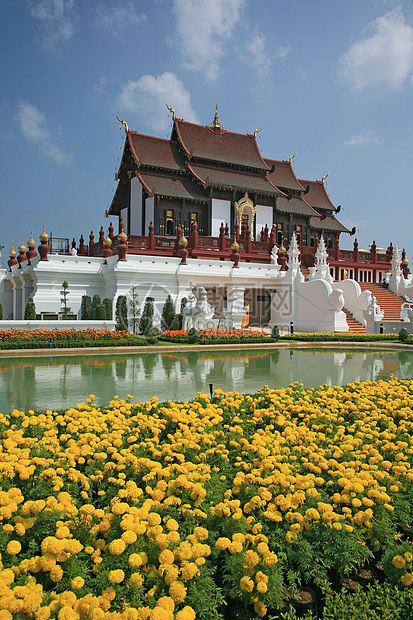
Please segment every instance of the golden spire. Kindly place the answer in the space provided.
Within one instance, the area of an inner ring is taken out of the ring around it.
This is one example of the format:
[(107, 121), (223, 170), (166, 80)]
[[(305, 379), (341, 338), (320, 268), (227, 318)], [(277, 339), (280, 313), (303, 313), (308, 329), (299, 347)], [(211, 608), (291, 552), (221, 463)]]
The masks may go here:
[(327, 173), (327, 174), (322, 177), (322, 181), (324, 184), (324, 182), (327, 178), (329, 176), (330, 172)]
[(298, 151), (296, 151), (292, 156), (291, 155), (289, 159), (290, 165), (297, 154)]
[(125, 133), (127, 134), (129, 133), (129, 129), (127, 124), (123, 119), (122, 121), (116, 113), (116, 116), (119, 122), (125, 126)]
[(40, 241), (46, 241), (46, 244), (49, 239), (49, 237), (47, 233), (45, 231), (45, 219), (43, 222), (43, 231), (39, 237)]
[(36, 245), (36, 243), (34, 239), (33, 240), (32, 227), (31, 230), (31, 234), (30, 238), (27, 243), (27, 245), (30, 249), (30, 247), (35, 247)]
[(214, 118), (212, 122), (208, 124), (208, 127), (213, 128), (218, 128), (225, 129), (221, 122), (220, 121), (218, 114), (218, 104), (216, 104), (216, 108)]
[(24, 235), (22, 233), (22, 239), (21, 244), (18, 248), (19, 252), (26, 252), (27, 249), (25, 245), (24, 244), (23, 239)]
[(172, 120), (175, 121), (176, 117), (175, 110), (168, 105), (166, 101), (165, 104), (167, 108), (172, 114)]
[(10, 258), (15, 257), (16, 255), (16, 251), (14, 249), (14, 241), (12, 241), (12, 247), (9, 253)]
[(112, 240), (109, 236), (109, 227), (107, 227), (107, 235), (106, 237), (103, 241), (103, 245), (108, 246), (112, 245)]
[(259, 127), (261, 128), (255, 129), (253, 136), (254, 134), (254, 138), (256, 138), (257, 134), (262, 130), (262, 125)]

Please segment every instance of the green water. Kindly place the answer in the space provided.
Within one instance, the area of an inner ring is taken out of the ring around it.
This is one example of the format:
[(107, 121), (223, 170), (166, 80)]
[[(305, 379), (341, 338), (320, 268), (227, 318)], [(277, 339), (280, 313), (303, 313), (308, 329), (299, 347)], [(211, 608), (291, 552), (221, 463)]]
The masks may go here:
[(7, 413), (15, 408), (24, 411), (68, 408), (84, 401), (91, 393), (95, 394), (97, 404), (105, 404), (116, 395), (122, 398), (131, 393), (134, 402), (146, 401), (155, 395), (161, 400), (188, 400), (200, 392), (209, 394), (209, 384), (227, 391), (254, 393), (265, 384), (271, 387), (286, 387), (294, 381), (300, 381), (307, 387), (316, 387), (324, 383), (328, 385), (342, 385), (354, 381), (386, 379), (392, 374), (399, 378), (413, 378), (413, 353), (402, 351), (382, 351), (290, 349), (256, 350), (231, 351), (179, 352), (114, 355), (30, 357), (29, 351), (26, 359), (0, 358), (0, 412)]

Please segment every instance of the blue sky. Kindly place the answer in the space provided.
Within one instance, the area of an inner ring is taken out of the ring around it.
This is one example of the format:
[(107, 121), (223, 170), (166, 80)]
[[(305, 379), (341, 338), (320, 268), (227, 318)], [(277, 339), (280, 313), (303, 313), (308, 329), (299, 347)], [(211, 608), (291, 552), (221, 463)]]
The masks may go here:
[[(298, 177), (319, 180), (330, 172), (325, 184), (333, 203), (342, 205), (341, 221), (350, 228), (356, 225), (359, 248), (366, 248), (375, 238), (377, 245), (386, 247), (391, 240), (412, 257), (413, 83), (413, 1), (382, 0), (145, 0), (0, 0), (1, 89), (0, 93), (1, 231), (4, 265), (13, 240), (17, 249), (23, 233), (25, 245), (32, 231), (37, 241), (45, 218), (47, 231), (55, 236), (79, 238), (108, 225), (104, 215), (110, 204), (116, 185), (114, 178), (122, 151), (125, 133), (114, 114), (126, 120), (130, 128), (146, 134), (169, 137), (172, 124), (165, 101), (184, 119), (205, 124), (211, 121), (218, 102), (220, 119), (227, 130), (250, 134), (262, 125), (258, 140), (263, 156), (286, 160), (297, 151), (293, 166)], [(343, 234), (341, 248), (351, 247), (354, 239)]]

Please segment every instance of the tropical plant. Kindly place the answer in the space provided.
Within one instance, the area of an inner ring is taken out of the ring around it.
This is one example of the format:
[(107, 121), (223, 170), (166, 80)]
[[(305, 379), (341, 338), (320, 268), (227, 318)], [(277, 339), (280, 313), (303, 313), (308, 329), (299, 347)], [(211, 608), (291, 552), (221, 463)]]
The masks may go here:
[(136, 333), (139, 321), (140, 309), (139, 310), (138, 294), (136, 290), (137, 286), (132, 286), (132, 287), (129, 293), (129, 307), (131, 319), (133, 333)]
[(97, 319), (97, 308), (101, 303), (101, 299), (100, 295), (96, 294), (92, 297), (91, 309), (90, 319), (95, 320)]
[(108, 320), (112, 320), (113, 314), (113, 306), (112, 301), (111, 299), (106, 297), (107, 298), (104, 298), (102, 303), (105, 307), (105, 318)]

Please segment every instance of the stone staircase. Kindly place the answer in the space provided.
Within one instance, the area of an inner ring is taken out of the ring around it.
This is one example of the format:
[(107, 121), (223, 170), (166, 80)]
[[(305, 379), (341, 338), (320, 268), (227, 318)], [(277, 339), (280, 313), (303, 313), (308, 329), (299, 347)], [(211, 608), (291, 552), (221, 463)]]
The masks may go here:
[(365, 327), (360, 324), (354, 317), (350, 311), (349, 311), (345, 308), (343, 308), (344, 313), (345, 312), (346, 316), (346, 320), (349, 327), (349, 331), (355, 333), (365, 333), (366, 330)]
[(384, 312), (383, 321), (400, 321), (400, 314), (401, 306), (405, 301), (404, 299), (391, 292), (387, 288), (383, 287), (378, 284), (368, 283), (359, 283), (362, 291), (371, 290), (372, 296), (376, 297), (377, 303)]

